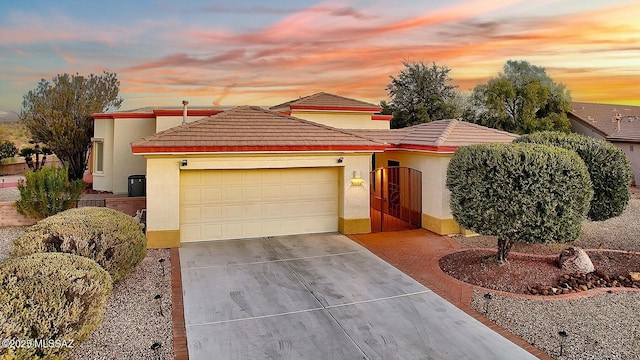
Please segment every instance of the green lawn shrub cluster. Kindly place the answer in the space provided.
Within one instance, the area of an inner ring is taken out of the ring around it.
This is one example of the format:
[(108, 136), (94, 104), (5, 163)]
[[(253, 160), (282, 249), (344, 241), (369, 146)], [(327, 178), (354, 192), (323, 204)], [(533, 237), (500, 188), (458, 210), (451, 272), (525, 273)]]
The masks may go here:
[(0, 264), (0, 338), (15, 341), (23, 341), (22, 345), (28, 345), (27, 341), (45, 340), (55, 342), (21, 347), (0, 347), (0, 359), (62, 359), (74, 343), (88, 337), (99, 325), (102, 321), (108, 297), (112, 289), (112, 280), (108, 272), (91, 259), (71, 254), (61, 253), (38, 253), (26, 256), (11, 258)]
[(142, 226), (135, 218), (116, 210), (100, 207), (81, 207), (67, 210), (42, 220), (29, 228), (22, 236), (15, 240), (14, 245), (13, 256), (21, 256), (41, 252), (65, 252), (87, 257), (93, 259), (110, 274), (114, 282), (118, 282), (127, 276), (137, 264), (141, 262), (146, 255), (146, 238), (142, 231)]
[(547, 131), (524, 135), (514, 141), (516, 143), (533, 143), (559, 147), (574, 151), (578, 154), (587, 166), (592, 183), (594, 194), (588, 215), (591, 220), (599, 221), (608, 219), (622, 214), (630, 199), (630, 186), (632, 178), (632, 173), (629, 161), (623, 152), (616, 146), (606, 141), (577, 134), (568, 134)]

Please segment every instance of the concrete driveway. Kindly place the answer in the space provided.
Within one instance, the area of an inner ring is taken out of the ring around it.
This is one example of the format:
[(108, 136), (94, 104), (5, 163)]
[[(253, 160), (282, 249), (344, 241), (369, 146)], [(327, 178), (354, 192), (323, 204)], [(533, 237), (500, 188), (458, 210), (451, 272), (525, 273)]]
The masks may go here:
[(507, 340), (345, 236), (337, 234), (320, 234), (183, 244), (180, 250), (185, 322), (189, 359), (404, 359), (536, 359), (532, 355)]

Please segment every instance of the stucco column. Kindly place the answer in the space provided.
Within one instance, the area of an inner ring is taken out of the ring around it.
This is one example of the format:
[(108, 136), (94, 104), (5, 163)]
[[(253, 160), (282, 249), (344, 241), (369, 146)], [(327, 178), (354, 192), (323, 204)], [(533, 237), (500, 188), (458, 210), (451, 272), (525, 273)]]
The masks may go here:
[(159, 158), (147, 157), (146, 195), (147, 203), (147, 232), (148, 248), (159, 248), (180, 247), (180, 233), (179, 229), (180, 221), (180, 158)]
[[(344, 165), (340, 173), (340, 191), (339, 226), (339, 231), (344, 234), (367, 233), (371, 232), (370, 206), (369, 191), (369, 173), (371, 165), (371, 154), (355, 154), (353, 155), (345, 156)], [(361, 180), (351, 181), (356, 177), (360, 176)]]

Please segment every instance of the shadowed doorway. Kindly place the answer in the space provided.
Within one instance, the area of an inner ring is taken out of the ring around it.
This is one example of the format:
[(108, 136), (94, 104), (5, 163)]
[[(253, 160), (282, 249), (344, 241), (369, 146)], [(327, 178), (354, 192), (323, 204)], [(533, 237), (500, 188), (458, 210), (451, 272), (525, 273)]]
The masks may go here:
[(414, 229), (421, 227), (422, 199), (422, 175), (420, 171), (406, 167), (392, 166), (385, 168), (380, 168), (370, 172), (370, 208), (372, 232), (381, 232)]

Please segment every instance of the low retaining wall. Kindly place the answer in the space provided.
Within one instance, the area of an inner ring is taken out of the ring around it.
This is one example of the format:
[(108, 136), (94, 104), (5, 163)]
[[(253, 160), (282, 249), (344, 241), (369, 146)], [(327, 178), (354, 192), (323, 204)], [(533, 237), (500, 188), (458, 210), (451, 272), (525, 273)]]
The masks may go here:
[[(0, 176), (11, 175), (23, 175), (25, 171), (29, 169), (27, 165), (23, 160), (21, 162), (9, 164), (0, 164)], [(52, 163), (57, 167), (61, 167), (62, 164), (58, 158), (54, 156), (49, 156), (45, 163), (45, 167), (51, 166)]]
[(14, 175), (23, 174), (28, 168), (28, 167), (25, 162), (20, 162), (22, 163), (4, 164), (0, 165), (0, 176), (9, 175)]
[[(24, 216), (18, 213), (14, 206), (15, 202), (0, 202), (0, 227), (9, 226), (29, 226), (34, 224), (38, 221)], [(104, 204), (108, 208), (114, 209), (125, 213), (131, 216), (135, 216), (137, 211), (146, 208), (146, 197), (125, 197), (121, 198), (108, 198), (104, 200)]]
[(108, 208), (114, 209), (125, 213), (131, 216), (135, 216), (138, 210), (146, 209), (146, 197), (125, 197), (121, 198), (105, 198), (105, 206)]

